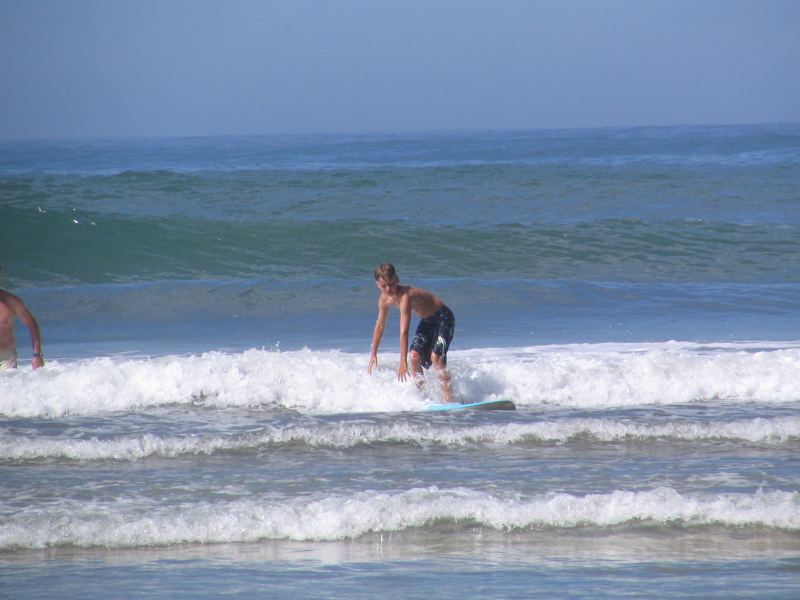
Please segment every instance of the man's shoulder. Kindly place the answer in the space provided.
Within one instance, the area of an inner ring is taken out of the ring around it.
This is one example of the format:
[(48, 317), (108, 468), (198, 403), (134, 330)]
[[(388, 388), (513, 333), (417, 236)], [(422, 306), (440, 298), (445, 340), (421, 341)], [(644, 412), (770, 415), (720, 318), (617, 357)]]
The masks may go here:
[(10, 292), (0, 289), (0, 303), (4, 306), (9, 309), (14, 310), (18, 307), (23, 304), (20, 298), (19, 298)]

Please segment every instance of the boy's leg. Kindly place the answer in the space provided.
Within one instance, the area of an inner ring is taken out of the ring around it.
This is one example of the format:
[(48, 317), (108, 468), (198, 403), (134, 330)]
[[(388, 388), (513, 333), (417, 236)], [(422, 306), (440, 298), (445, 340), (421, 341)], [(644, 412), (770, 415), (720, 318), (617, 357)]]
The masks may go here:
[(415, 350), (411, 350), (408, 355), (408, 358), (410, 363), (412, 374), (415, 378), (419, 375), (423, 373), (422, 360), (421, 355)]
[(423, 375), (422, 359), (420, 354), (415, 350), (410, 350), (408, 357), (411, 367), (412, 376), (419, 390), (422, 390), (425, 383), (425, 379)]
[(447, 403), (451, 402), (452, 397), (451, 386), (451, 380), (449, 372), (446, 367), (446, 359), (439, 356), (434, 352), (431, 353), (431, 361), (438, 374), (442, 390), (443, 401)]
[(440, 311), (440, 317), (437, 324), (435, 341), (432, 346), (432, 351), (430, 357), (432, 363), (438, 373), (441, 385), (443, 398), (445, 402), (452, 402), (452, 397), (451, 382), (450, 375), (447, 369), (447, 360), (446, 356), (455, 331), (455, 319), (451, 310), (444, 306)]
[(410, 364), (412, 375), (416, 381), (417, 385), (421, 388), (424, 383), (424, 377), (419, 377), (423, 372), (423, 367), (427, 367), (431, 364), (423, 359), (423, 356), (427, 358), (430, 353), (431, 335), (429, 331), (427, 322), (423, 319), (419, 323), (409, 348), (408, 359)]

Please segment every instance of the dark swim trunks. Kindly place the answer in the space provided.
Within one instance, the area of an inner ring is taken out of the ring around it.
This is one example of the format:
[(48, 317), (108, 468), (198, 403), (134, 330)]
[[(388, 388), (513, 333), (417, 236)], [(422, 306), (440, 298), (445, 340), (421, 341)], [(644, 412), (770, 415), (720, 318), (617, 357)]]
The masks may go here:
[(418, 352), (422, 358), (422, 366), (426, 368), (430, 367), (432, 363), (430, 357), (432, 352), (442, 358), (445, 365), (447, 361), (446, 354), (454, 334), (455, 320), (453, 313), (448, 307), (444, 306), (432, 316), (420, 320), (415, 334), (410, 346), (410, 350)]

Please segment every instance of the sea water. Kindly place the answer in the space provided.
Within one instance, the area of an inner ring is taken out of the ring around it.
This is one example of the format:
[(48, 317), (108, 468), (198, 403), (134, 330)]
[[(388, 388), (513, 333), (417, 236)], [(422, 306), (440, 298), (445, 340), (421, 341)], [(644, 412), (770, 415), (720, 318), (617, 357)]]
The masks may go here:
[[(228, 593), (289, 598), (326, 597), (719, 597), (796, 598), (800, 587), (800, 126), (773, 125), (454, 133), (0, 142), (0, 258), (4, 287), (22, 297), (42, 326), (46, 367), (32, 372), (27, 331), (17, 322), (20, 370), (0, 373), (0, 594), (4, 597), (213, 597)], [(456, 334), (448, 357), (455, 395), (462, 401), (512, 398), (517, 412), (423, 413), (425, 404), (442, 400), (435, 375), (427, 374), (424, 388), (397, 381), (398, 317), (392, 314), (373, 375), (366, 375), (377, 297), (371, 271), (383, 260), (395, 263), (402, 281), (435, 291), (456, 314)]]

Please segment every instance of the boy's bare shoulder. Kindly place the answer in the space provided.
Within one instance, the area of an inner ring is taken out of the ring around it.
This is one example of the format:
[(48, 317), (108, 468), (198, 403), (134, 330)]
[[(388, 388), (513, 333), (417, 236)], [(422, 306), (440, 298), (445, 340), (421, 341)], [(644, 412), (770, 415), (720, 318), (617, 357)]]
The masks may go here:
[(403, 305), (403, 303), (413, 300), (414, 296), (414, 288), (411, 286), (402, 286), (398, 285), (396, 294), (392, 295), (381, 293), (378, 299), (378, 306), (395, 306), (399, 307)]
[(409, 291), (414, 295), (430, 295), (430, 292), (420, 287), (414, 286), (409, 286)]
[(391, 299), (386, 295), (381, 293), (378, 297), (378, 298), (377, 302), (379, 307), (383, 307), (388, 306), (391, 304)]
[(435, 298), (434, 294), (427, 290), (419, 287), (410, 287), (408, 291), (408, 295), (412, 300), (429, 301)]
[(397, 303), (397, 298), (394, 297), (387, 294), (381, 293), (378, 298), (378, 303), (379, 307), (386, 307), (398, 304)]

